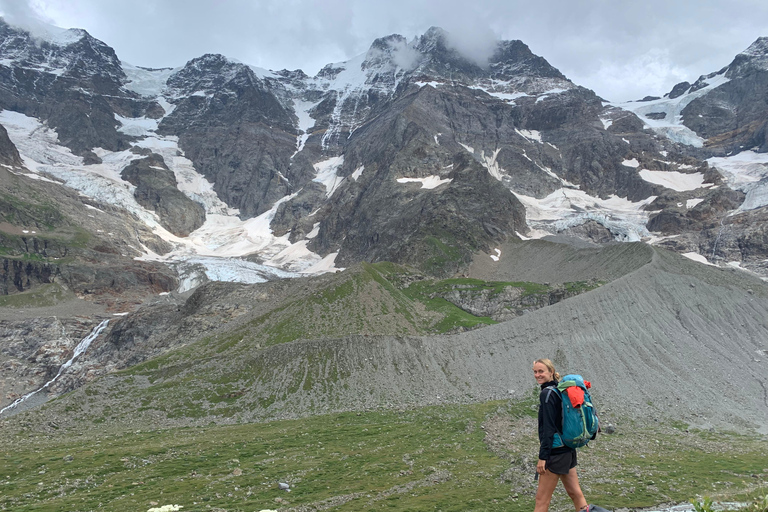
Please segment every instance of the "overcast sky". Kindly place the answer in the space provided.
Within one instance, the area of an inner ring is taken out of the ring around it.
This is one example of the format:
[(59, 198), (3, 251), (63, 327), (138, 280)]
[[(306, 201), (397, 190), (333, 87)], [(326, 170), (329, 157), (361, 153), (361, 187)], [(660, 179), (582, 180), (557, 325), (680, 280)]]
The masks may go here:
[(721, 69), (759, 37), (768, 35), (768, 0), (547, 0), (185, 0), (0, 0), (0, 12), (10, 23), (23, 23), (36, 18), (64, 28), (82, 28), (115, 49), (120, 60), (145, 67), (176, 67), (205, 53), (219, 53), (252, 65), (274, 70), (298, 68), (313, 76), (326, 63), (343, 61), (365, 52), (375, 38), (397, 33), (410, 39), (425, 32), (431, 26), (440, 26), (462, 40), (465, 48), (483, 48), (493, 39), (519, 39), (576, 83), (590, 88), (608, 100), (618, 101), (665, 94), (679, 81), (693, 81), (701, 75)]

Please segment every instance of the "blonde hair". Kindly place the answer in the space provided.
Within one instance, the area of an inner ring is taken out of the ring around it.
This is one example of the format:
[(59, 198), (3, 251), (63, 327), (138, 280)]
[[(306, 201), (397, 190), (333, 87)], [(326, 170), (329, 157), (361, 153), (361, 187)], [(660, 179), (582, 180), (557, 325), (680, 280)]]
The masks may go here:
[(546, 358), (541, 358), (543, 359), (538, 359), (534, 360), (533, 364), (539, 363), (544, 365), (552, 374), (554, 380), (559, 382), (561, 380), (561, 376), (556, 370), (551, 360)]

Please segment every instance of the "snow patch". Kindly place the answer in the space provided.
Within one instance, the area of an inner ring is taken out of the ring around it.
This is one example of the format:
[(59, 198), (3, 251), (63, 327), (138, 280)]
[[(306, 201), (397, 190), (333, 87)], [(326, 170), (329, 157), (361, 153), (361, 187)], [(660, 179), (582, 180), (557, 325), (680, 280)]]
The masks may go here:
[(300, 134), (297, 140), (297, 148), (294, 156), (304, 148), (306, 142), (310, 135), (310, 130), (315, 124), (315, 120), (311, 117), (310, 112), (314, 107), (318, 105), (319, 101), (315, 102), (311, 102), (295, 99), (293, 100), (295, 114), (298, 119), (298, 127)]
[(534, 141), (540, 143), (542, 143), (541, 133), (536, 130), (521, 130), (516, 128), (515, 131), (520, 135), (530, 141)]
[[(656, 132), (676, 142), (697, 147), (703, 147), (705, 140), (685, 126), (682, 121), (682, 111), (693, 100), (706, 94), (712, 90), (730, 81), (723, 73), (707, 80), (708, 86), (673, 99), (665, 98), (651, 101), (635, 102), (613, 103), (611, 105), (633, 112), (649, 127)], [(652, 119), (649, 114), (665, 115), (660, 119)]]
[(165, 89), (168, 78), (182, 68), (175, 68), (151, 69), (135, 66), (125, 62), (121, 62), (122, 68), (127, 77), (128, 81), (124, 86), (125, 89), (136, 93), (142, 96), (154, 98), (160, 96)]
[(623, 160), (622, 165), (630, 167), (637, 168), (641, 165), (640, 164), (636, 158), (634, 158), (630, 160)]
[(364, 166), (360, 166), (354, 171), (350, 177), (355, 181), (359, 179), (362, 174), (364, 170)]
[(326, 187), (326, 197), (330, 198), (335, 191), (343, 182), (345, 178), (337, 176), (337, 172), (343, 164), (344, 160), (344, 155), (335, 157), (314, 164), (314, 167), (317, 173), (313, 181), (321, 183)]
[(544, 92), (537, 97), (536, 102), (537, 103), (546, 99), (550, 96), (555, 95), (557, 95), (568, 91), (568, 89), (558, 88), (554, 88), (552, 89)]
[[(663, 186), (679, 192), (695, 190), (704, 187), (704, 177), (702, 173), (696, 173), (686, 174), (675, 171), (658, 171), (643, 169), (639, 173), (640, 177), (647, 182)], [(707, 185), (711, 187), (712, 183)]]
[[(539, 199), (515, 193), (516, 197), (522, 202), (526, 209), (526, 215), (532, 238), (540, 238), (593, 220), (610, 230), (617, 241), (638, 241), (650, 235), (645, 226), (648, 220), (649, 214), (644, 208), (654, 200), (656, 195), (635, 203), (623, 198), (612, 196), (607, 199), (591, 196), (583, 191), (569, 188), (561, 188), (544, 198)], [(518, 237), (524, 238), (518, 233)]]
[(307, 234), (305, 238), (310, 239), (314, 238), (319, 234), (320, 224), (319, 222), (313, 225), (313, 229)]
[[(506, 173), (498, 164), (496, 160), (500, 151), (500, 148), (495, 150), (490, 156), (486, 156), (484, 150), (479, 151), (480, 162), (488, 171), (493, 177), (499, 181), (502, 181), (503, 177)], [(475, 149), (463, 143), (459, 143), (465, 150), (474, 155), (476, 153)]]
[(125, 118), (115, 113), (114, 118), (122, 125), (118, 128), (118, 132), (124, 133), (130, 136), (139, 137), (146, 137), (149, 133), (157, 130), (158, 126), (158, 120), (144, 117), (138, 118)]
[(443, 184), (452, 182), (452, 179), (448, 178), (443, 179), (436, 175), (432, 175), (424, 178), (398, 178), (397, 181), (399, 183), (409, 183), (416, 182), (422, 184), (422, 188), (427, 189), (433, 189)]
[(687, 253), (683, 253), (682, 255), (694, 261), (705, 264), (713, 266), (717, 266), (709, 262), (706, 257), (698, 253), (694, 252), (689, 252)]
[(428, 82), (424, 82), (419, 81), (415, 82), (412, 82), (420, 88), (422, 88), (425, 86), (429, 86), (436, 89), (438, 86), (443, 85), (441, 82), (432, 81)]
[(344, 270), (344, 268), (337, 268), (335, 265), (335, 260), (339, 253), (331, 253), (323, 258), (318, 262), (300, 273), (305, 274), (317, 274), (331, 272), (338, 272)]
[(749, 150), (740, 152), (736, 155), (725, 157), (714, 157), (707, 160), (709, 164), (721, 172), (730, 188), (744, 191), (746, 195), (744, 203), (740, 206), (739, 211), (745, 211), (768, 205), (768, 154)]

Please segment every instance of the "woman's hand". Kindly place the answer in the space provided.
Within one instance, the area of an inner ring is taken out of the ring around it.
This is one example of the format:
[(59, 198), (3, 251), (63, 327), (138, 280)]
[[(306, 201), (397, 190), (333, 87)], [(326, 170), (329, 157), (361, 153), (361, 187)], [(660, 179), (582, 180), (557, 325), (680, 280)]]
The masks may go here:
[(546, 461), (544, 460), (539, 459), (537, 464), (536, 471), (539, 474), (544, 474), (546, 470)]

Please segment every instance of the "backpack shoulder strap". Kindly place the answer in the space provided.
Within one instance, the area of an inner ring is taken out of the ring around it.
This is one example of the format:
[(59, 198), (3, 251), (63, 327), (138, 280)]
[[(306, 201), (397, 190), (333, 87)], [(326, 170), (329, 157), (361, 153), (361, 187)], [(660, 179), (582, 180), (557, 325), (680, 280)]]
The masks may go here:
[(544, 403), (548, 403), (553, 393), (559, 396), (559, 392), (555, 386), (549, 386), (543, 389), (549, 391), (545, 399)]

